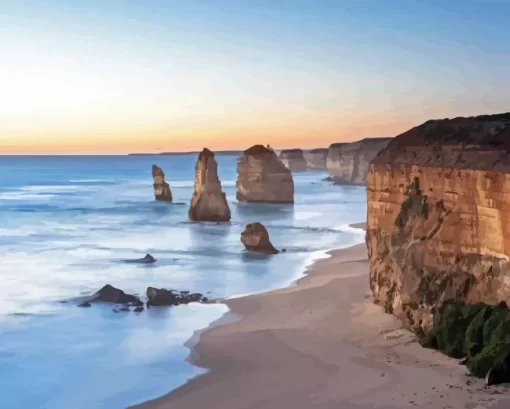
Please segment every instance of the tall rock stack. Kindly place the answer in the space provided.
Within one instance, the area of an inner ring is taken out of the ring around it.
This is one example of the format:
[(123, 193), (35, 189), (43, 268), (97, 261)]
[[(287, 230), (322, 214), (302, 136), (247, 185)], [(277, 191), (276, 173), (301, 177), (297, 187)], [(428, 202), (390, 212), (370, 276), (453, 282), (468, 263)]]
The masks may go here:
[(388, 145), (392, 138), (367, 138), (353, 143), (337, 143), (330, 146), (327, 159), (327, 169), (330, 177), (336, 182), (342, 184), (364, 185), (367, 179), (369, 164), (372, 159), (383, 149)]
[(370, 266), (370, 284), (375, 302), (402, 319), (408, 327), (418, 332), (430, 330), (433, 312), (447, 299), (470, 303), (481, 302), (492, 304), (510, 300), (510, 113), (503, 114), (429, 121), (398, 136), (371, 161), (367, 185), (367, 230), (366, 237)]
[(285, 166), (292, 172), (301, 172), (307, 170), (307, 163), (304, 156), (302, 149), (288, 149), (286, 150), (282, 150), (279, 155), (280, 159)]
[(294, 204), (294, 184), (291, 171), (281, 162), (274, 151), (261, 145), (255, 145), (246, 150), (238, 161), (237, 168), (238, 176), (236, 186), (237, 192), (236, 197), (239, 202), (287, 204)]
[(195, 221), (202, 221), (225, 222), (230, 221), (231, 217), (231, 213), (227, 202), (225, 193), (223, 193), (221, 183), (218, 177), (217, 167), (217, 163), (213, 152), (206, 148), (199, 154), (195, 169), (195, 175), (194, 190), (188, 215), (190, 220)]
[(308, 169), (324, 170), (328, 167), (326, 166), (328, 153), (328, 148), (317, 148), (319, 149), (314, 149), (304, 152), (304, 156), (307, 163)]
[(152, 165), (152, 170), (153, 184), (155, 199), (159, 201), (165, 201), (172, 202), (172, 195), (171, 190), (169, 184), (165, 180), (165, 175), (162, 169), (156, 165)]

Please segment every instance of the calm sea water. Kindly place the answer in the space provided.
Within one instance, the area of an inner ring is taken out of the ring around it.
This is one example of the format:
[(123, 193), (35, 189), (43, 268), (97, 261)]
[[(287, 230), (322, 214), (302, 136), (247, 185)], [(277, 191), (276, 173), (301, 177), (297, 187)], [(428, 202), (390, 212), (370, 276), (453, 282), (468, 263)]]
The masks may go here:
[[(347, 224), (365, 220), (366, 211), (364, 188), (333, 186), (320, 181), (326, 174), (318, 171), (295, 174), (296, 193), (294, 206), (237, 204), (235, 200), (236, 156), (218, 156), (220, 177), (232, 211), (232, 222), (228, 225), (187, 223), (188, 203), (192, 193), (195, 156), (181, 156), (0, 157), (0, 407), (7, 409), (27, 408), (36, 409), (117, 409), (162, 395), (200, 372), (184, 361), (189, 352), (183, 344), (194, 332), (222, 316), (227, 308), (220, 304), (206, 305), (194, 304), (170, 308), (153, 308), (140, 314), (113, 312), (111, 307), (97, 306), (87, 309), (77, 308), (73, 298), (94, 292), (107, 283), (132, 293), (143, 294), (147, 285), (208, 293), (211, 298), (263, 291), (288, 284), (302, 273), (306, 265), (329, 249), (347, 246), (362, 240), (362, 233)], [(245, 252), (240, 242), (240, 234), (246, 223), (260, 221), (267, 226), (275, 247), (288, 249), (287, 253), (270, 256), (258, 256)], [(158, 203), (153, 200), (151, 168), (154, 162), (163, 168), (173, 191), (174, 204)], [(124, 264), (120, 260), (141, 257), (148, 252), (159, 260), (150, 266)]]

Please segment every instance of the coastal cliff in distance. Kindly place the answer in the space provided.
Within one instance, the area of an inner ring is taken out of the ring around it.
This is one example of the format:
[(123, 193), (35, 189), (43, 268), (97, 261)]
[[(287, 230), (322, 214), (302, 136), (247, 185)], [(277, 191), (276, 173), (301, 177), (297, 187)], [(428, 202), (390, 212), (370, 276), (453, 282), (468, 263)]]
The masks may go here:
[(221, 182), (218, 177), (217, 164), (214, 153), (206, 148), (199, 154), (195, 168), (195, 175), (194, 190), (191, 201), (188, 215), (191, 221), (229, 222), (231, 218), (231, 213), (227, 202), (225, 193), (223, 193)]
[(308, 169), (325, 170), (326, 168), (326, 164), (329, 148), (317, 148), (319, 149), (314, 149), (304, 152), (304, 156), (307, 163)]
[(294, 184), (291, 171), (282, 163), (275, 152), (270, 148), (259, 145), (255, 145), (243, 152), (243, 155), (238, 159), (237, 168), (236, 197), (239, 202), (257, 203), (290, 204), (294, 204)]
[(283, 164), (292, 172), (299, 172), (306, 171), (308, 168), (307, 163), (305, 159), (303, 151), (300, 149), (285, 149), (280, 152), (279, 157)]
[(366, 138), (360, 141), (349, 143), (338, 143), (332, 144), (329, 148), (327, 159), (327, 168), (330, 178), (335, 182), (341, 184), (346, 184), (363, 185), (366, 183), (370, 161), (383, 149), (384, 149), (393, 138)]
[(503, 114), (429, 121), (398, 136), (371, 161), (367, 183), (367, 228), (366, 237), (370, 266), (370, 284), (374, 301), (403, 320), (408, 327), (420, 333), (429, 331), (432, 324), (432, 315), (445, 300), (455, 300), (469, 303), (482, 302), (489, 304), (510, 300), (509, 258), (510, 254), (510, 113)]

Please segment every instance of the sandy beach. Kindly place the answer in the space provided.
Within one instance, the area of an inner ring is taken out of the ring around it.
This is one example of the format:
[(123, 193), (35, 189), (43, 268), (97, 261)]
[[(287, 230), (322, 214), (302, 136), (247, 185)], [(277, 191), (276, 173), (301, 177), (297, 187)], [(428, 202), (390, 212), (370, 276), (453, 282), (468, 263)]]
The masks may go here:
[(503, 399), (507, 393), (504, 386), (485, 388), (484, 381), (467, 377), (465, 367), (437, 352), (421, 348), (411, 333), (401, 328), (400, 322), (372, 303), (369, 289), (367, 251), (364, 243), (349, 248), (330, 252), (330, 257), (315, 262), (296, 285), (270, 292), (226, 301), (231, 311), (225, 321), (200, 333), (199, 342), (191, 348), (190, 361), (197, 366), (210, 369), (207, 373), (192, 380), (167, 395), (152, 401), (131, 407), (138, 409), (276, 409), (289, 408), (346, 409), (393, 408), (506, 409), (510, 407), (510, 398)]

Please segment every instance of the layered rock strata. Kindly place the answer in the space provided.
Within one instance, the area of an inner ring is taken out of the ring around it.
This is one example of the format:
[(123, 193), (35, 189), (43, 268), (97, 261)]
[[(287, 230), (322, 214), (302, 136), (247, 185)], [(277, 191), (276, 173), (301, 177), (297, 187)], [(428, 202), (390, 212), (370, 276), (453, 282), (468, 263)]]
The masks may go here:
[(225, 222), (230, 221), (231, 217), (231, 213), (225, 195), (222, 190), (222, 186), (218, 176), (217, 165), (215, 158), (214, 153), (207, 149), (205, 149), (199, 154), (195, 168), (195, 174), (194, 191), (192, 197), (188, 214), (190, 220), (195, 221), (202, 221)]
[(269, 254), (275, 254), (280, 252), (274, 247), (270, 241), (268, 232), (264, 225), (258, 222), (254, 222), (247, 225), (241, 235), (241, 241), (245, 248), (249, 251), (264, 253)]
[(280, 159), (285, 166), (292, 172), (299, 172), (306, 171), (308, 167), (302, 149), (288, 149), (286, 150), (282, 150), (279, 155)]
[(274, 151), (261, 145), (255, 145), (245, 151), (238, 161), (237, 168), (238, 175), (236, 185), (236, 197), (239, 202), (287, 204), (294, 204), (294, 184), (291, 171), (281, 162)]
[(329, 148), (320, 148), (318, 149), (314, 149), (304, 152), (304, 156), (307, 163), (308, 169), (325, 170), (326, 168), (327, 159)]
[(370, 161), (383, 149), (387, 146), (392, 138), (366, 138), (360, 141), (349, 143), (340, 143), (332, 144), (329, 149), (327, 159), (327, 168), (330, 178), (337, 183), (344, 184), (364, 185), (366, 183)]
[(152, 165), (152, 170), (153, 184), (155, 199), (159, 201), (167, 201), (172, 202), (172, 195), (171, 190), (169, 184), (165, 180), (165, 175), (162, 169), (156, 165)]
[(495, 115), (429, 121), (398, 136), (371, 161), (367, 183), (367, 225), (366, 240), (370, 264), (370, 285), (375, 302), (402, 319), (408, 327), (418, 332), (428, 332), (432, 324), (432, 315), (446, 299), (468, 303), (481, 302), (492, 304), (510, 300), (509, 256), (510, 252), (510, 114)]

